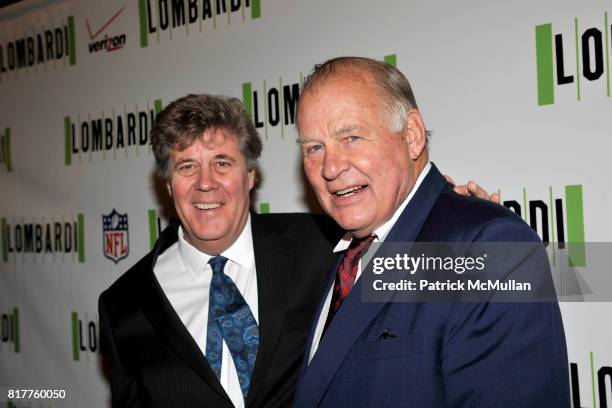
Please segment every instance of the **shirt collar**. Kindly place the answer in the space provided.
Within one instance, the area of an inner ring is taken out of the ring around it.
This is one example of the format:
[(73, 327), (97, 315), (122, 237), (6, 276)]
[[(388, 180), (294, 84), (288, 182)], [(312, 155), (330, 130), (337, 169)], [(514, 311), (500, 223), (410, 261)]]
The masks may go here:
[[(391, 218), (379, 227), (374, 230), (373, 234), (375, 237), (374, 242), (382, 242), (386, 237), (420, 186), (431, 168), (431, 164), (429, 161), (421, 172), (409, 194), (399, 207), (396, 210)], [(349, 246), (352, 240), (352, 236), (348, 231), (341, 239), (333, 250), (334, 253), (346, 250)]]
[[(235, 263), (245, 268), (250, 268), (254, 259), (254, 255), (252, 233), (250, 218), (249, 213), (247, 219), (245, 226), (236, 241), (227, 249), (220, 254)], [(180, 226), (178, 232), (178, 249), (181, 257), (188, 269), (198, 277), (200, 277), (212, 256), (205, 253), (196, 248), (187, 241), (184, 237), (182, 226)]]

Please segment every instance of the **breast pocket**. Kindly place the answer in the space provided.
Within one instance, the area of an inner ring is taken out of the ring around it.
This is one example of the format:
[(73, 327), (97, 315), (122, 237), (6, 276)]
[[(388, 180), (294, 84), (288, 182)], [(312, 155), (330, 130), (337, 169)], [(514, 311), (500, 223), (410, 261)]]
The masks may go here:
[(375, 341), (358, 341), (351, 349), (347, 357), (354, 360), (379, 360), (396, 358), (416, 354), (423, 352), (424, 342), (423, 334), (405, 334), (394, 337), (388, 337), (379, 339)]

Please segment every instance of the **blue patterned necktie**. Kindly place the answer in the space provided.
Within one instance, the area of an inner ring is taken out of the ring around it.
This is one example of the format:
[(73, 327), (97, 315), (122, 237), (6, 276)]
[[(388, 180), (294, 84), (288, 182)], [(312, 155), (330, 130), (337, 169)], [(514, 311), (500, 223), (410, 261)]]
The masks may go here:
[(259, 331), (257, 323), (248, 305), (231, 278), (222, 272), (228, 259), (221, 256), (215, 256), (209, 260), (213, 273), (210, 288), (206, 348), (206, 357), (217, 378), (220, 378), (222, 358), (222, 347), (224, 339), (229, 349), (237, 372), (244, 399), (246, 400), (259, 345)]

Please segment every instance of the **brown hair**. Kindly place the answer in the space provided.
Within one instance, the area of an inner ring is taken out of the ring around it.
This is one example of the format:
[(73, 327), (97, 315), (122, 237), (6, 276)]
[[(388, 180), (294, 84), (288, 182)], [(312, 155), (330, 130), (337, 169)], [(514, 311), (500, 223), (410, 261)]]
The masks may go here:
[(207, 130), (216, 129), (225, 130), (237, 138), (240, 149), (246, 161), (247, 167), (250, 171), (255, 168), (262, 151), (262, 143), (257, 132), (242, 103), (239, 99), (222, 96), (217, 96), (202, 94), (190, 94), (172, 102), (157, 116), (151, 132), (152, 149), (156, 160), (157, 172), (167, 181), (170, 177), (168, 165), (171, 150), (181, 150), (187, 148)]

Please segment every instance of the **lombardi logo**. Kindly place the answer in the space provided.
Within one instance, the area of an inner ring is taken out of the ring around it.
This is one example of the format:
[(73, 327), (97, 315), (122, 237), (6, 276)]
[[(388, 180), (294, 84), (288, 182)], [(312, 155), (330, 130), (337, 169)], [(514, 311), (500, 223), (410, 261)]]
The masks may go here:
[(3, 74), (33, 67), (53, 61), (62, 60), (67, 57), (70, 66), (76, 65), (76, 53), (75, 24), (73, 15), (67, 18), (67, 23), (62, 26), (49, 28), (43, 31), (38, 31), (34, 28), (29, 31), (35, 33), (10, 41), (6, 41), (0, 45), (0, 74)]
[(581, 28), (579, 19), (575, 18), (573, 23), (574, 29), (572, 33), (557, 33), (553, 35), (553, 23), (542, 24), (535, 27), (537, 79), (538, 106), (550, 105), (555, 103), (555, 91), (556, 87), (575, 83), (577, 100), (581, 100), (581, 79), (589, 81), (602, 81), (606, 95), (610, 97), (611, 93), (609, 61), (610, 47), (610, 35), (612, 28), (608, 21), (608, 13), (604, 12), (602, 21), (604, 26)]
[(128, 111), (125, 105), (118, 114), (113, 107), (110, 115), (106, 115), (104, 111), (94, 117), (89, 113), (85, 119), (78, 115), (74, 117), (66, 116), (64, 119), (65, 165), (68, 166), (72, 164), (75, 154), (80, 159), (84, 154), (88, 154), (91, 162), (91, 154), (95, 152), (102, 152), (102, 159), (106, 161), (106, 152), (112, 151), (114, 160), (118, 150), (123, 150), (127, 159), (128, 155), (128, 147), (137, 146), (136, 155), (139, 155), (138, 146), (149, 146), (149, 132), (157, 115), (162, 109), (162, 101), (158, 99), (139, 109), (136, 105), (133, 111)]
[(0, 351), (4, 351), (4, 347), (6, 344), (11, 352), (20, 353), (20, 340), (19, 317), (19, 308), (14, 308), (9, 311), (1, 311), (1, 337), (2, 347), (0, 347)]
[(76, 214), (69, 220), (56, 221), (52, 219), (46, 222), (44, 216), (40, 222), (22, 223), (8, 222), (7, 218), (1, 218), (0, 223), (2, 231), (2, 262), (9, 262), (10, 257), (14, 260), (18, 259), (16, 254), (23, 254), (25, 260), (25, 254), (43, 254), (43, 262), (46, 254), (51, 254), (52, 261), (56, 261), (56, 255), (61, 255), (63, 261), (66, 254), (72, 254), (71, 260), (77, 259), (79, 263), (85, 263), (85, 244), (84, 239), (85, 235), (84, 220), (83, 214)]
[[(85, 353), (89, 362), (89, 355), (97, 352), (99, 348), (99, 333), (97, 317), (93, 321), (86, 315), (81, 316), (76, 312), (72, 311), (71, 316), (72, 353), (74, 361), (81, 361), (82, 355), (80, 354)], [(94, 358), (93, 361), (97, 361)]]
[(564, 198), (558, 198), (554, 197), (552, 186), (548, 190), (548, 197), (544, 199), (527, 200), (527, 191), (524, 187), (522, 202), (515, 200), (503, 200), (503, 205), (522, 217), (538, 234), (545, 244), (555, 243), (558, 250), (567, 248), (569, 259), (569, 265), (577, 267), (586, 265), (584, 221), (583, 208), (583, 196), (582, 185), (566, 185), (564, 189)]
[(7, 173), (12, 171), (11, 148), (11, 129), (7, 127), (1, 135), (0, 133), (0, 168), (4, 169)]
[(298, 82), (283, 83), (282, 76), (275, 82), (262, 81), (262, 88), (257, 88), (250, 82), (243, 83), (242, 87), (243, 103), (254, 124), (257, 129), (264, 129), (265, 140), (268, 140), (269, 128), (275, 128), (280, 127), (281, 133), (281, 137), (284, 137), (284, 130), (286, 126), (294, 125), (295, 121), (297, 102), (299, 96), (301, 84), (304, 76), (300, 73)]
[(138, 0), (140, 27), (140, 47), (148, 47), (151, 35), (159, 42), (161, 32), (169, 31), (170, 40), (172, 40), (172, 30), (184, 26), (185, 34), (189, 36), (190, 26), (192, 31), (197, 22), (198, 31), (202, 32), (203, 24), (212, 25), (213, 29), (217, 28), (218, 21), (225, 21), (228, 26), (237, 19), (244, 22), (247, 18), (256, 19), (261, 18), (261, 0)]
[[(606, 379), (609, 384), (612, 384), (612, 367), (608, 366), (602, 366), (597, 369), (595, 365), (593, 352), (589, 352), (589, 363), (588, 374), (590, 374), (591, 383), (592, 405), (593, 408), (608, 408), (608, 402), (612, 397), (612, 389), (608, 392), (606, 385)], [(572, 400), (572, 408), (587, 408), (589, 405), (583, 405), (581, 399), (580, 379), (579, 374), (579, 365), (576, 363), (570, 363), (571, 388)]]

